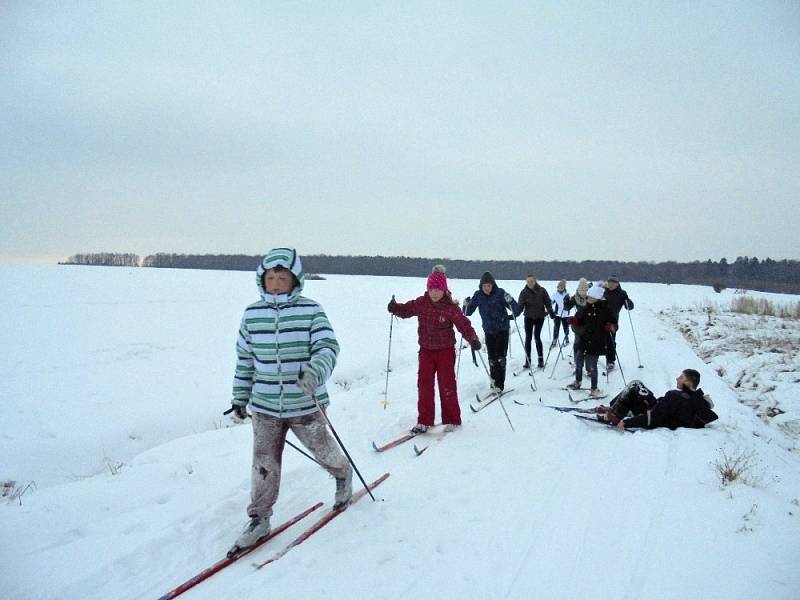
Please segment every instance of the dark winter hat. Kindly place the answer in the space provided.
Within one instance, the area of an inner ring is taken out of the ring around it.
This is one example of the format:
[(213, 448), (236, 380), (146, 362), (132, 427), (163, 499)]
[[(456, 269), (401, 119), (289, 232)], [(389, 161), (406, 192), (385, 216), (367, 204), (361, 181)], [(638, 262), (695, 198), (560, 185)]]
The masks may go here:
[(618, 284), (620, 283), (619, 278), (615, 275), (611, 275), (613, 276), (608, 277), (607, 281), (609, 282), (613, 282)]
[(481, 276), (480, 281), (480, 285), (482, 285), (486, 283), (490, 283), (494, 285), (496, 284), (495, 280), (493, 276), (490, 272), (487, 271)]

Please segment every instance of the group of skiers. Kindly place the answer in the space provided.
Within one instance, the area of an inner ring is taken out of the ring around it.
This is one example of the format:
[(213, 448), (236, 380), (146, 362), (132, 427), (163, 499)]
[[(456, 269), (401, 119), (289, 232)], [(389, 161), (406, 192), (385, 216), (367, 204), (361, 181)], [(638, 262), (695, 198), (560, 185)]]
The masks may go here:
[[(352, 466), (332, 438), (324, 409), (330, 403), (325, 384), (335, 367), (340, 345), (320, 304), (302, 295), (305, 278), (301, 260), (294, 248), (282, 247), (269, 251), (256, 270), (260, 300), (245, 308), (236, 343), (237, 361), (233, 387), (232, 411), (243, 420), (251, 410), (254, 436), (250, 503), (246, 512), (251, 519), (231, 550), (230, 555), (250, 546), (270, 533), (270, 519), (280, 486), (282, 454), (289, 429), (308, 449), (316, 461), (336, 479), (334, 510), (346, 508), (352, 495)], [(553, 347), (558, 344), (559, 329), (568, 343), (571, 328), (574, 342), (575, 380), (570, 387), (580, 388), (584, 364), (591, 379), (591, 396), (597, 396), (597, 363), (599, 356), (606, 355), (606, 369), (612, 369), (615, 361), (615, 335), (621, 309), (633, 310), (633, 303), (614, 276), (604, 285), (590, 285), (586, 279), (579, 280), (575, 295), (569, 296), (564, 279), (559, 282), (553, 299), (531, 274), (516, 300), (498, 285), (491, 273), (485, 271), (474, 294), (460, 305), (450, 292), (444, 267), (438, 264), (427, 277), (426, 292), (411, 301), (400, 303), (392, 297), (387, 311), (400, 318), (417, 317), (419, 346), (418, 393), (418, 418), (412, 434), (424, 433), (435, 424), (434, 382), (438, 383), (442, 422), (449, 432), (462, 425), (455, 373), (456, 349), (455, 327), (475, 352), (483, 346), (468, 317), (478, 310), (481, 317), (493, 389), (504, 390), (510, 322), (524, 312), (526, 368), (532, 368), (531, 351), (535, 342), (539, 369), (544, 366), (541, 333), (545, 317), (554, 319)], [(640, 382), (631, 382), (608, 407), (598, 407), (598, 418), (620, 427), (697, 427), (708, 421), (709, 415), (700, 416), (703, 397), (697, 372), (687, 368), (677, 380), (678, 389), (658, 399)]]

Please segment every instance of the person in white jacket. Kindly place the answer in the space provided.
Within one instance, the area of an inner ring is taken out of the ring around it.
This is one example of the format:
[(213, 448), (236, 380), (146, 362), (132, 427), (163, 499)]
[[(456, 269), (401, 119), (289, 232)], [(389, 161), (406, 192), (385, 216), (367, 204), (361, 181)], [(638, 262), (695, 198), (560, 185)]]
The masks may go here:
[(566, 320), (570, 315), (570, 308), (567, 308), (567, 302), (570, 297), (566, 289), (566, 280), (562, 279), (558, 282), (556, 291), (553, 296), (553, 303), (554, 307), (553, 316), (554, 322), (553, 337), (551, 347), (553, 347), (558, 343), (559, 333), (559, 329), (562, 328), (564, 333), (564, 345), (569, 344), (569, 327)]

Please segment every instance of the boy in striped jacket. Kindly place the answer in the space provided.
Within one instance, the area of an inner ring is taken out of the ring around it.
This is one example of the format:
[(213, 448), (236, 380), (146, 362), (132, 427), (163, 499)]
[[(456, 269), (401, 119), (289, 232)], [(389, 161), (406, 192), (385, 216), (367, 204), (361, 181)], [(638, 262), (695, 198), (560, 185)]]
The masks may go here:
[(232, 405), (238, 417), (247, 417), (246, 407), (250, 405), (254, 435), (253, 460), (251, 478), (251, 501), (247, 510), (250, 522), (236, 541), (232, 553), (250, 546), (270, 533), (270, 518), (279, 492), (282, 454), (287, 433), (291, 429), (321, 465), (336, 479), (335, 510), (346, 506), (352, 493), (352, 468), (334, 441), (318, 408), (329, 405), (329, 397), (324, 384), (335, 367), (339, 346), (332, 328), (322, 307), (316, 302), (301, 295), (305, 277), (300, 258), (294, 248), (275, 248), (264, 257), (257, 270), (257, 283), (261, 299), (247, 307), (241, 322), (236, 348), (238, 358), (234, 380)]

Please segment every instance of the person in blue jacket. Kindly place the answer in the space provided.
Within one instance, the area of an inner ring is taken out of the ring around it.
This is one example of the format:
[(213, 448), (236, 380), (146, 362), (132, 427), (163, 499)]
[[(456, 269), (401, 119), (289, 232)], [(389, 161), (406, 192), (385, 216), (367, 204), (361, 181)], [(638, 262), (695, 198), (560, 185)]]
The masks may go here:
[(480, 314), (485, 335), (485, 343), (489, 359), (491, 386), (501, 391), (504, 387), (506, 368), (506, 357), (508, 349), (510, 327), (509, 322), (513, 317), (506, 311), (510, 307), (515, 317), (521, 313), (521, 308), (509, 293), (498, 287), (492, 274), (487, 271), (481, 276), (479, 288), (470, 299), (466, 299), (464, 303), (464, 311), (467, 316), (472, 315), (477, 308)]

